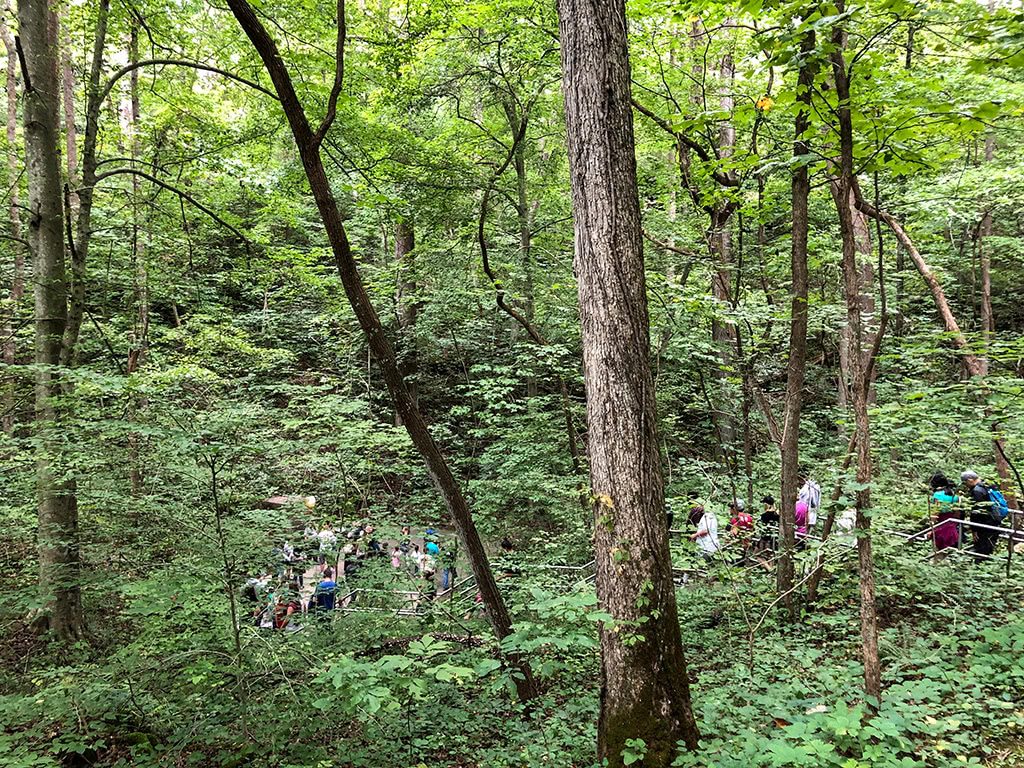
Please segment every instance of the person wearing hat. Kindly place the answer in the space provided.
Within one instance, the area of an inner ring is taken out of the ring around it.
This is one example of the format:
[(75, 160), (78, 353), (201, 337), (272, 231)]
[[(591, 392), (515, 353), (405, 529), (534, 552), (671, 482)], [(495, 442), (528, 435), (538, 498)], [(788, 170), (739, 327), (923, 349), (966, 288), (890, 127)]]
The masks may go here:
[(780, 518), (774, 497), (766, 494), (761, 500), (764, 508), (760, 518), (761, 529), (760, 548), (764, 551), (775, 551), (777, 547)]
[[(981, 526), (998, 527), (1002, 520), (994, 519), (992, 513), (992, 504), (988, 488), (982, 481), (978, 473), (972, 470), (967, 470), (961, 473), (961, 480), (965, 488), (965, 496), (970, 504), (970, 522)], [(968, 551), (979, 556), (979, 560), (989, 557), (993, 554), (999, 535), (998, 531), (987, 528), (972, 527), (973, 547)]]
[(736, 497), (729, 505), (730, 520), (729, 527), (730, 534), (738, 539), (741, 545), (742, 553), (741, 557), (737, 560), (737, 564), (744, 564), (747, 558), (754, 527), (752, 515), (746, 511), (744, 502)]

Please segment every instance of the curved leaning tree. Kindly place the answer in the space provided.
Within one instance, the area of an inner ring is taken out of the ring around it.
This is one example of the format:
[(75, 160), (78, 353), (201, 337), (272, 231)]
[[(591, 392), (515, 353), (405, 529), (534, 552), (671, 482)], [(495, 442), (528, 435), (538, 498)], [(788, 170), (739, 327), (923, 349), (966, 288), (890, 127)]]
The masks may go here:
[[(329, 239), (338, 272), (353, 311), (366, 337), (371, 351), (380, 366), (398, 415), (424, 462), (433, 483), (442, 496), (465, 549), (494, 633), (500, 641), (512, 633), (511, 618), (496, 583), (466, 499), (447, 462), (434, 441), (416, 402), (400, 370), (393, 347), (368, 296), (351, 249), (345, 227), (320, 154), (321, 144), (335, 120), (344, 80), (344, 57), (346, 37), (344, 0), (338, 1), (335, 75), (325, 116), (315, 129), (311, 124), (275, 41), (246, 0), (229, 0), (228, 5), (263, 62), (289, 124), (312, 193)], [(514, 678), (520, 700), (526, 702), (535, 695), (535, 686), (529, 665), (515, 654), (509, 654), (511, 662), (519, 668)]]

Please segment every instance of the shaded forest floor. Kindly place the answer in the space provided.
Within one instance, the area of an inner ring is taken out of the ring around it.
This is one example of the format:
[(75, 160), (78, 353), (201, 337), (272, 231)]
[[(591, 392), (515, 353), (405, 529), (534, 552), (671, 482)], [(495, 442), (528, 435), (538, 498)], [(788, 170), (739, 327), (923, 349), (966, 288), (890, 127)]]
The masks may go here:
[[(296, 633), (275, 633), (242, 627), (243, 663), (235, 665), (225, 599), (214, 574), (184, 552), (165, 565), (128, 578), (97, 572), (86, 595), (93, 617), (91, 642), (61, 656), (9, 610), (3, 616), (0, 657), (7, 672), (0, 686), (0, 758), (5, 766), (328, 766), (472, 768), (593, 765), (597, 695), (597, 622), (603, 619), (589, 585), (570, 589), (525, 567), (523, 577), (506, 582), (519, 630), (507, 645), (529, 655), (545, 691), (529, 715), (516, 704), (481, 620), (463, 620), (484, 643), (460, 643), (462, 630), (443, 614), (412, 621), (376, 614), (340, 615)], [(826, 579), (819, 605), (793, 625), (771, 610), (751, 637), (773, 597), (771, 573), (717, 567), (711, 580), (697, 580), (678, 590), (682, 628), (703, 738), (701, 754), (680, 756), (680, 766), (838, 766), (842, 768), (976, 765), (1009, 768), (1021, 765), (1024, 743), (1024, 626), (1020, 571), (1006, 581), (1003, 562), (976, 566), (959, 559), (929, 565), (917, 552), (881, 542), (878, 555), (879, 603), (885, 695), (877, 715), (867, 715), (861, 696), (855, 571), (840, 561)], [(4, 580), (14, 607), (28, 598), (8, 559)]]

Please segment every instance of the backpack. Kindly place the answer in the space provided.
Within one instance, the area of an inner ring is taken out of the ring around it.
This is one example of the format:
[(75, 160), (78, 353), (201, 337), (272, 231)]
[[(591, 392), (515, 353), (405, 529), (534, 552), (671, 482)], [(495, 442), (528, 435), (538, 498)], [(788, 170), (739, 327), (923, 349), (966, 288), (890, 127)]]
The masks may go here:
[(989, 501), (991, 505), (990, 510), (990, 514), (994, 521), (1000, 522), (1008, 516), (1009, 512), (1009, 508), (1007, 500), (1000, 490), (993, 488), (988, 489)]
[(798, 501), (804, 501), (808, 507), (807, 522), (810, 527), (816, 525), (821, 504), (821, 490), (819, 485), (812, 480), (807, 480), (798, 493)]
[(752, 515), (746, 512), (739, 512), (731, 522), (734, 525), (741, 531), (753, 531), (753, 520)]

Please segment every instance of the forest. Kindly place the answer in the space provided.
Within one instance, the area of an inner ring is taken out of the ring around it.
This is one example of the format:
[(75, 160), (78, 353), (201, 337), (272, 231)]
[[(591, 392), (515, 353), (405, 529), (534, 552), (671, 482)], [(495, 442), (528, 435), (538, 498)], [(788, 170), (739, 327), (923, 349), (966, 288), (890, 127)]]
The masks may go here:
[(237, 768), (912, 768), (1024, 766), (1024, 356), (1024, 6), (1012, 0), (140, 0), (0, 0), (6, 100), (0, 250), (0, 764), (9, 768)]

